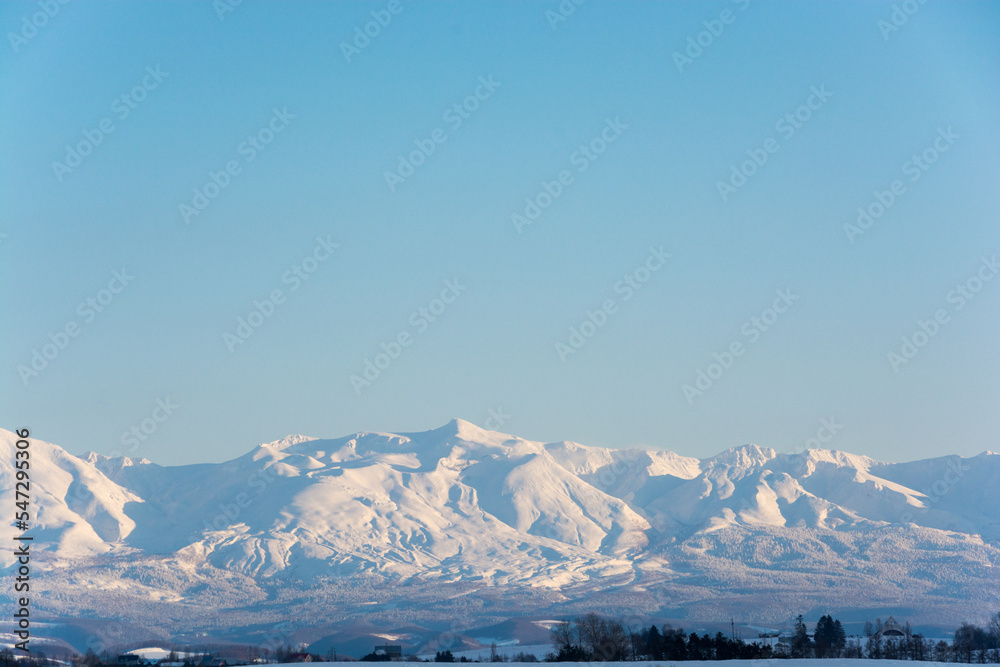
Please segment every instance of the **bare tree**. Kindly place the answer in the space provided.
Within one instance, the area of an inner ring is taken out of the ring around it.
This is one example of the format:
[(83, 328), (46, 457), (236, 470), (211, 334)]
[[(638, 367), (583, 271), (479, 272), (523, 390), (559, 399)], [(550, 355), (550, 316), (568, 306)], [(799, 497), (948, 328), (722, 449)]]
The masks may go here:
[(990, 617), (986, 629), (989, 635), (991, 646), (994, 649), (1000, 649), (1000, 612), (997, 612)]
[(595, 613), (591, 612), (582, 617), (576, 619), (575, 621), (583, 648), (592, 656), (598, 655), (604, 642), (604, 638), (606, 631), (606, 622)]
[(554, 625), (550, 630), (551, 639), (557, 654), (562, 653), (568, 653), (571, 649), (574, 643), (572, 625), (568, 622), (561, 622)]
[(604, 657), (602, 659), (616, 661), (623, 661), (627, 659), (628, 655), (628, 650), (629, 638), (625, 628), (622, 623), (616, 620), (610, 620), (605, 623), (605, 635), (602, 644)]

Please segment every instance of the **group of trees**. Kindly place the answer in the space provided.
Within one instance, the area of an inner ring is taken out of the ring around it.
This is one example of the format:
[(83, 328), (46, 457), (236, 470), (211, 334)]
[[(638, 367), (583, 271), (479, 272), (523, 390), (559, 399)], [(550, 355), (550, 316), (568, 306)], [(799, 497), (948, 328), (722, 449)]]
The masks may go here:
[(992, 617), (988, 626), (984, 628), (968, 623), (963, 623), (955, 634), (951, 649), (956, 662), (985, 662), (987, 658), (994, 663), (1000, 663), (1000, 612)]
[[(618, 621), (589, 613), (570, 622), (558, 623), (550, 630), (554, 651), (545, 658), (550, 662), (577, 661), (663, 661), (798, 658), (857, 658), (970, 663), (1000, 663), (1000, 613), (994, 614), (985, 628), (966, 622), (958, 628), (951, 643), (942, 640), (934, 641), (912, 632), (908, 623), (902, 627), (901, 636), (889, 636), (881, 619), (866, 623), (862, 638), (848, 638), (840, 621), (826, 615), (820, 617), (811, 636), (801, 614), (796, 619), (791, 636), (781, 639), (773, 646), (757, 641), (750, 643), (718, 632), (713, 636), (685, 632), (667, 625), (634, 630)], [(30, 657), (16, 656), (9, 648), (0, 650), (0, 667), (63, 667), (66, 663), (47, 659), (44, 653), (33, 652)], [(117, 663), (106, 651), (99, 656), (89, 649), (86, 654), (73, 656), (69, 661), (72, 667), (106, 667)], [(254, 658), (275, 659), (280, 662), (290, 661), (304, 654), (287, 645), (274, 651), (262, 651)], [(535, 656), (522, 653), (512, 656), (500, 656), (494, 643), (489, 657), (475, 662), (535, 662)], [(449, 649), (436, 652), (434, 662), (473, 662), (466, 657), (456, 658)], [(372, 653), (361, 659), (365, 661), (390, 660), (389, 655)], [(229, 659), (229, 664), (247, 664), (247, 660)], [(177, 660), (177, 654), (172, 651), (166, 662)], [(332, 660), (337, 656), (331, 649), (325, 659)]]
[(943, 640), (934, 641), (913, 633), (907, 622), (902, 637), (890, 637), (882, 635), (883, 625), (879, 618), (875, 623), (867, 622), (864, 631), (865, 639), (863, 648), (859, 643), (856, 648), (857, 657), (876, 659), (907, 660), (970, 663), (1000, 663), (1000, 612), (992, 616), (986, 629), (964, 621), (955, 634), (951, 644)]
[[(537, 657), (532, 653), (519, 652), (513, 655), (505, 654), (499, 654), (496, 643), (491, 644), (491, 654), (488, 662), (506, 662), (525, 663), (538, 662)], [(433, 662), (485, 662), (485, 659), (472, 660), (464, 656), (456, 659), (450, 650), (437, 651)]]
[(817, 623), (813, 636), (810, 638), (802, 614), (796, 618), (792, 637), (788, 644), (788, 657), (797, 658), (807, 658), (811, 657), (820, 658), (857, 657), (849, 655), (846, 633), (840, 621), (835, 619), (828, 615), (822, 616)]
[(9, 648), (3, 648), (0, 652), (0, 667), (46, 667), (50, 664), (54, 664), (41, 652), (33, 651), (31, 656), (22, 657), (23, 654), (16, 657), (13, 651)]
[[(840, 621), (835, 619), (828, 615), (824, 615), (819, 620), (816, 625), (812, 641), (815, 658), (840, 657), (846, 649), (847, 641), (846, 633)], [(797, 620), (801, 622), (801, 614)]]
[(829, 615), (821, 616), (811, 636), (802, 615), (797, 616), (791, 637), (780, 641), (773, 646), (757, 642), (748, 643), (739, 638), (727, 637), (720, 631), (713, 637), (691, 633), (665, 625), (659, 630), (655, 625), (635, 632), (614, 619), (604, 619), (592, 613), (569, 622), (560, 623), (550, 630), (555, 652), (548, 655), (546, 661), (622, 661), (649, 660), (660, 661), (795, 658), (859, 658), (970, 663), (1000, 663), (1000, 613), (995, 614), (985, 628), (964, 622), (956, 632), (952, 644), (942, 640), (935, 642), (912, 632), (908, 623), (904, 627), (902, 636), (892, 637), (884, 635), (881, 619), (866, 624), (863, 638), (849, 640), (840, 621)]
[(576, 619), (571, 623), (559, 623), (550, 630), (555, 652), (554, 661), (625, 660), (628, 655), (628, 635), (623, 625), (619, 621), (602, 618), (593, 612)]
[(646, 660), (706, 660), (751, 659), (775, 657), (770, 647), (756, 643), (748, 644), (739, 639), (726, 637), (720, 632), (713, 637), (693, 633), (686, 635), (683, 630), (664, 625), (661, 631), (655, 626), (635, 631), (612, 619), (605, 619), (591, 613), (570, 622), (559, 623), (550, 630), (555, 651), (546, 658), (550, 661), (623, 661)]

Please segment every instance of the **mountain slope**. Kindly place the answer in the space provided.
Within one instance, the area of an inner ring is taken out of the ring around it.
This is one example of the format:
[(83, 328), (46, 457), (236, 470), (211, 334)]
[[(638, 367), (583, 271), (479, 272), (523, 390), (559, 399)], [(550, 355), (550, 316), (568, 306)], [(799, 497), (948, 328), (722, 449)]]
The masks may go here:
[[(46, 569), (39, 609), (52, 615), (92, 615), (111, 599), (116, 609), (142, 609), (133, 622), (146, 630), (238, 632), (285, 617), (294, 610), (319, 625), (390, 616), (401, 619), (464, 618), (495, 622), (529, 611), (554, 615), (599, 608), (633, 614), (704, 618), (735, 614), (769, 623), (821, 600), (825, 609), (951, 610), (970, 618), (999, 606), (995, 571), (1000, 562), (1000, 455), (990, 454), (893, 464), (826, 449), (787, 454), (749, 444), (702, 460), (659, 451), (601, 449), (568, 442), (538, 443), (455, 420), (424, 433), (362, 433), (331, 440), (294, 436), (262, 445), (226, 463), (164, 467), (139, 459), (73, 456), (54, 445), (32, 440), (35, 554)], [(0, 430), (0, 465), (5, 501), (12, 502), (14, 434)]]
[[(142, 502), (140, 498), (113, 482), (86, 460), (82, 460), (49, 443), (30, 440), (29, 489), (33, 535), (38, 542), (53, 545), (60, 557), (69, 558), (104, 553), (110, 550), (110, 544), (126, 538), (135, 528), (135, 521), (125, 513), (125, 504), (132, 502)], [(15, 459), (17, 435), (0, 428), (0, 478), (2, 482), (0, 500), (6, 508), (14, 508), (16, 476)], [(6, 550), (0, 557), (0, 564), (6, 567), (14, 563), (13, 553)]]

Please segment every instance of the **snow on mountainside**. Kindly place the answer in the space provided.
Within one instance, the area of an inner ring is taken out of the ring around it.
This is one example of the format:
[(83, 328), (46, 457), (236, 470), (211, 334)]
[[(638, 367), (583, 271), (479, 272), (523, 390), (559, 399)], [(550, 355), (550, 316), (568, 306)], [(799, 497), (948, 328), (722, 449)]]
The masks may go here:
[[(140, 498), (110, 480), (89, 462), (73, 456), (55, 445), (31, 440), (30, 488), (33, 534), (38, 542), (53, 545), (60, 556), (67, 558), (107, 552), (110, 544), (125, 539), (135, 527), (135, 521), (123, 510), (127, 502), (141, 502)], [(0, 478), (3, 482), (0, 498), (5, 507), (15, 507), (15, 458), (17, 435), (0, 428)], [(16, 559), (11, 552), (5, 551), (0, 557), (3, 566), (10, 566)]]
[[(263, 445), (226, 463), (163, 467), (142, 459), (73, 456), (54, 445), (32, 440), (35, 550), (52, 570), (41, 585), (60, 591), (49, 612), (67, 615), (91, 608), (95, 595), (146, 606), (152, 623), (172, 625), (202, 609), (206, 625), (250, 627), (300, 604), (303, 610), (337, 609), (331, 618), (364, 618), (389, 604), (402, 619), (432, 600), (441, 613), (469, 617), (529, 610), (557, 613), (604, 603), (627, 612), (703, 617), (740, 610), (760, 620), (783, 618), (797, 599), (847, 609), (870, 607), (917, 609), (921, 604), (954, 607), (969, 615), (998, 606), (995, 569), (1000, 560), (1000, 456), (991, 453), (890, 464), (851, 454), (816, 449), (790, 455), (750, 444), (701, 460), (662, 451), (610, 450), (568, 442), (536, 443), (455, 420), (438, 429), (419, 433), (360, 433), (332, 440), (293, 436)], [(14, 434), (0, 430), (0, 465), (5, 501), (12, 502)]]

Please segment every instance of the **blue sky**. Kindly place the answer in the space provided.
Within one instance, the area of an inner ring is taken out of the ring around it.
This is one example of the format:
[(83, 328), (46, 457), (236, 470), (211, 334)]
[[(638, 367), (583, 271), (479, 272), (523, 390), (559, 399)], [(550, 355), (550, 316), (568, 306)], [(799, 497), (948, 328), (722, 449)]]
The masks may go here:
[[(817, 444), (894, 461), (998, 448), (1000, 284), (990, 261), (999, 254), (1000, 13), (994, 3), (896, 3), (874, 2), (584, 3), (558, 22), (559, 3), (244, 2), (223, 13), (212, 2), (55, 4), (11, 2), (0, 7), (6, 39), (0, 64), (0, 340), (0, 426), (22, 428), (75, 452), (126, 453), (166, 464), (225, 460), (292, 432), (331, 438), (362, 430), (419, 431), (457, 417), (534, 439), (670, 449), (702, 458), (748, 441), (790, 452)], [(861, 233), (846, 228), (879, 199), (893, 202)], [(363, 48), (345, 49), (375, 17), (385, 22)], [(526, 198), (545, 206), (529, 225), (515, 223), (530, 208)], [(84, 143), (79, 163), (66, 153)], [(671, 257), (652, 261), (649, 248)]]

